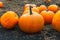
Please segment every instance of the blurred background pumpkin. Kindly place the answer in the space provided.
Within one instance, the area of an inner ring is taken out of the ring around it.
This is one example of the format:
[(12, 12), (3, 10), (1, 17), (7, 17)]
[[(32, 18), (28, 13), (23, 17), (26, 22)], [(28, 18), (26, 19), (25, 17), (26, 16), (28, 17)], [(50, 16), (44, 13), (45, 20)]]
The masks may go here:
[(4, 3), (2, 2), (0, 2), (0, 8), (3, 8), (4, 7)]
[(48, 10), (55, 12), (57, 12), (59, 8), (57, 5), (51, 4), (53, 5), (49, 5), (48, 8)]
[(41, 5), (37, 7), (39, 9), (39, 13), (40, 12), (48, 9), (47, 8), (45, 5)]
[(30, 6), (35, 7), (37, 6), (34, 4), (25, 4), (24, 9), (24, 10)]
[(50, 11), (45, 11), (47, 10), (43, 11), (40, 13), (43, 17), (45, 22), (45, 24), (51, 24), (52, 23), (53, 15), (54, 17), (54, 12)]

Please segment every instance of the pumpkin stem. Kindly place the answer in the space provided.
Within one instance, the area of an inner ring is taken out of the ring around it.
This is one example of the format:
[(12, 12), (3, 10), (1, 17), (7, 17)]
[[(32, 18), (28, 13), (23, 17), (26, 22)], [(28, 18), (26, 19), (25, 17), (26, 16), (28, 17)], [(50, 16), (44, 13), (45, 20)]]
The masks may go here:
[(32, 13), (32, 8), (31, 10), (32, 6), (30, 6), (30, 16)]

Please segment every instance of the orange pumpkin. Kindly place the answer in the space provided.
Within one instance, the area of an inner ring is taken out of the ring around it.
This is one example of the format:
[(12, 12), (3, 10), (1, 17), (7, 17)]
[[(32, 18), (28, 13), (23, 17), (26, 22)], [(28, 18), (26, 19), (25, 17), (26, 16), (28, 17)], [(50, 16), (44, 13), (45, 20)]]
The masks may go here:
[[(39, 9), (38, 11), (37, 7), (33, 7), (32, 10), (33, 11), (38, 12), (39, 14)], [(24, 10), (29, 10), (29, 7), (28, 7)]]
[(3, 2), (0, 2), (0, 8), (3, 8), (4, 6)]
[(30, 6), (35, 7), (37, 6), (34, 4), (27, 4), (24, 6), (24, 10), (28, 7)]
[(8, 11), (2, 15), (1, 18), (1, 24), (3, 28), (10, 29), (14, 28), (18, 21), (18, 15), (14, 12), (12, 11)]
[[(26, 10), (22, 13), (25, 14), (29, 13), (29, 10)], [(31, 11), (37, 13), (39, 12)]]
[[(35, 12), (39, 13), (39, 11), (35, 6), (34, 8), (33, 6), (32, 11)], [(24, 10), (23, 14), (28, 13), (29, 12), (29, 8), (29, 7), (25, 9), (27, 10)]]
[(40, 14), (44, 17), (45, 23), (46, 24), (51, 24), (52, 23), (53, 15), (54, 17), (54, 12), (50, 11), (42, 11)]
[(49, 5), (48, 8), (48, 10), (55, 12), (58, 12), (56, 11), (60, 8), (58, 6), (53, 4), (54, 5)]
[(45, 5), (41, 5), (37, 7), (39, 9), (39, 13), (40, 12), (48, 9), (47, 8)]
[(24, 14), (29, 13), (29, 10), (26, 10), (22, 13)]
[(1, 22), (1, 17), (0, 19), (0, 24)]
[(60, 32), (60, 10), (58, 11), (57, 11), (53, 18), (52, 23), (53, 26), (52, 26), (56, 31)]
[(30, 12), (21, 16), (19, 19), (19, 26), (22, 31), (28, 33), (34, 33), (38, 32), (42, 30), (44, 25), (44, 21), (43, 17), (39, 14), (34, 12), (33, 13), (30, 6)]
[(45, 0), (46, 3), (52, 2), (52, 0)]

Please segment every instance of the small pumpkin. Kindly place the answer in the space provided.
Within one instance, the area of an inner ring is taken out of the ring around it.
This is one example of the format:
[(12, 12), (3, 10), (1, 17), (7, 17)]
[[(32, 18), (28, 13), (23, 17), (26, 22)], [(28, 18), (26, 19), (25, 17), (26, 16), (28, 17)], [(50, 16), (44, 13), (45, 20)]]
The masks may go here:
[(37, 7), (39, 11), (40, 12), (48, 9), (47, 8), (45, 5), (41, 5)]
[[(39, 9), (38, 11), (37, 7), (33, 7), (32, 10), (33, 11), (38, 12), (39, 14)], [(29, 10), (29, 7), (28, 7), (24, 10)]]
[(53, 4), (54, 5), (49, 5), (48, 8), (48, 10), (55, 12), (57, 12), (59, 8), (58, 6)]
[(24, 14), (29, 13), (29, 10), (26, 10), (22, 13)]
[[(26, 10), (22, 13), (25, 14), (29, 13), (29, 10)], [(31, 11), (37, 13), (39, 12)]]
[(6, 29), (10, 29), (14, 28), (18, 21), (18, 16), (15, 12), (11, 11), (8, 11), (1, 16), (1, 23), (2, 27)]
[[(33, 6), (32, 11), (35, 12), (39, 13), (39, 11), (35, 6), (34, 8)], [(25, 10), (24, 10), (23, 14), (30, 12), (29, 11), (29, 7)]]
[(24, 6), (24, 10), (28, 7), (30, 6), (35, 7), (37, 6), (34, 4), (27, 4)]
[(46, 3), (52, 2), (52, 0), (45, 0)]
[(54, 12), (50, 11), (45, 11), (47, 10), (43, 11), (40, 13), (43, 17), (45, 22), (45, 24), (51, 24), (52, 23), (53, 15), (54, 17)]
[(31, 7), (30, 5), (30, 12), (23, 15), (19, 18), (19, 26), (22, 31), (28, 33), (34, 33), (38, 32), (42, 30), (44, 26), (44, 21), (43, 17), (39, 14), (34, 12), (32, 12)]
[(3, 2), (0, 2), (0, 8), (3, 8), (4, 6)]
[(52, 23), (53, 27), (52, 25), (53, 29), (54, 29), (59, 32), (60, 32), (60, 10), (58, 11), (57, 11), (53, 18)]

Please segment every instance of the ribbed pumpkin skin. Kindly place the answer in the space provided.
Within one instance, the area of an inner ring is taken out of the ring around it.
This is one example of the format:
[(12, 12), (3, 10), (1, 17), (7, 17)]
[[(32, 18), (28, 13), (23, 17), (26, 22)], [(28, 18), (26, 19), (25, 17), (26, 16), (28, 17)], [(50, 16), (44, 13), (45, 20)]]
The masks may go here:
[(19, 20), (19, 26), (22, 31), (28, 33), (34, 33), (38, 32), (42, 30), (44, 26), (44, 20), (42, 16), (40, 14), (32, 12), (34, 13), (31, 15), (30, 14), (30, 13), (25, 14), (20, 17)]

